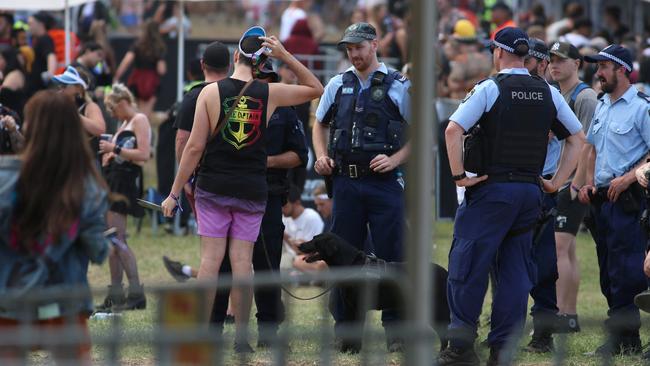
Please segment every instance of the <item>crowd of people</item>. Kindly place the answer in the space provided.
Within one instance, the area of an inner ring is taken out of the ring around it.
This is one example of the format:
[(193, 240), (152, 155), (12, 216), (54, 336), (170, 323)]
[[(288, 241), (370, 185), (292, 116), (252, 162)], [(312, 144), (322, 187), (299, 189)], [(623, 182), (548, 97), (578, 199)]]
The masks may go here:
[[(554, 351), (553, 334), (580, 332), (576, 303), (580, 280), (575, 245), (583, 218), (597, 246), (601, 288), (609, 306), (606, 323), (607, 341), (595, 352), (600, 356), (641, 353), (638, 295), (647, 289), (650, 259), (644, 264), (647, 234), (638, 222), (647, 204), (641, 188), (648, 185), (650, 138), (650, 97), (642, 93), (650, 83), (650, 45), (631, 37), (618, 7), (606, 7), (604, 29), (596, 29), (580, 4), (567, 4), (564, 18), (552, 23), (538, 4), (515, 19), (507, 3), (479, 4), (438, 0), (440, 49), (436, 81), (438, 97), (462, 101), (449, 119), (445, 136), (453, 181), (462, 188), (449, 258), (450, 346), (439, 354), (439, 365), (479, 365), (474, 345), (489, 277), (494, 288), (488, 365), (512, 362), (504, 348), (521, 333), (531, 295), (533, 334), (526, 351), (544, 353)], [(337, 45), (346, 55), (341, 72), (323, 84), (312, 72), (324, 66), (300, 61), (293, 54), (318, 54), (323, 25), (309, 16), (320, 2), (293, 1), (282, 11), (278, 38), (257, 25), (243, 32), (234, 54), (218, 40), (204, 48), (201, 58), (188, 63), (193, 77), (174, 115), (176, 174), (160, 205), (166, 218), (190, 210), (195, 215), (202, 246), (198, 268), (164, 257), (165, 268), (180, 282), (190, 278), (213, 283), (226, 273), (238, 281), (282, 269), (293, 273), (326, 271), (326, 262), (306, 262), (299, 246), (324, 232), (332, 232), (359, 250), (388, 262), (404, 261), (406, 163), (409, 157), (410, 79), (380, 60), (380, 56), (397, 60), (394, 66), (408, 70), (408, 9), (401, 1), (367, 0), (350, 9), (351, 21)], [(78, 346), (55, 349), (55, 356), (89, 363), (88, 314), (144, 309), (148, 306), (135, 255), (128, 243), (127, 216), (143, 217), (143, 166), (153, 156), (151, 119), (162, 77), (166, 72), (164, 40), (182, 22), (177, 4), (121, 1), (121, 20), (125, 26), (142, 29), (122, 61), (115, 60), (106, 35), (106, 10), (100, 1), (79, 9), (79, 50), (68, 66), (60, 55), (60, 28), (52, 14), (35, 12), (24, 22), (8, 12), (0, 16), (0, 69), (3, 79), (0, 91), (0, 153), (0, 174), (9, 184), (0, 186), (0, 293), (44, 287), (88, 289), (87, 266), (108, 259), (111, 280), (105, 300), (94, 308), (88, 294), (80, 306), (70, 307), (56, 301), (48, 311), (27, 311), (0, 304), (0, 331), (29, 321), (45, 329), (56, 329), (72, 320), (86, 337)], [(273, 344), (285, 315), (281, 287), (255, 288), (240, 284), (228, 290), (207, 290), (201, 319), (221, 331), (229, 315), (235, 320), (235, 352), (252, 353), (248, 330), (252, 301), (256, 301), (259, 349)], [(349, 314), (341, 287), (333, 287), (329, 296), (337, 350), (358, 353), (362, 343), (345, 335), (356, 314)], [(402, 319), (395, 309), (383, 309), (381, 318), (389, 352), (401, 351), (405, 343), (396, 325)], [(311, 141), (313, 148), (313, 170), (326, 181), (311, 192), (316, 211), (301, 203)], [(24, 350), (0, 345), (0, 360), (24, 358)], [(309, 121), (309, 103), (318, 99), (313, 121)], [(117, 122), (113, 134), (106, 133), (113, 122)], [(41, 272), (27, 269), (45, 265)]]

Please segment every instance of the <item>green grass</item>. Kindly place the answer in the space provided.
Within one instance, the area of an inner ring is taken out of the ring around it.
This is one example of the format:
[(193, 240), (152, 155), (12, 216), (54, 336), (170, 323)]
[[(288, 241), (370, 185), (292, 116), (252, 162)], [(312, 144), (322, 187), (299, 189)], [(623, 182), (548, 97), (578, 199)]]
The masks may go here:
[[(578, 305), (578, 311), (583, 329), (581, 333), (568, 336), (568, 359), (564, 365), (599, 365), (597, 358), (583, 354), (592, 351), (604, 341), (604, 334), (601, 325), (606, 315), (606, 302), (600, 291), (598, 281), (598, 269), (594, 244), (588, 235), (580, 234), (578, 241), (578, 252), (582, 277)], [(195, 265), (199, 264), (199, 239), (195, 237), (178, 237), (162, 234), (152, 235), (147, 226), (137, 235), (131, 225), (129, 243), (137, 255), (142, 282), (147, 286), (155, 286), (175, 283), (162, 266), (161, 256), (165, 254), (178, 260)], [(317, 329), (324, 324), (330, 327), (332, 322), (328, 314), (322, 311), (326, 297), (311, 301), (286, 300), (288, 315), (282, 329), (290, 335)], [(319, 339), (309, 339), (299, 336), (293, 336), (290, 343), (289, 363), (293, 365), (319, 365)], [(148, 295), (148, 310), (128, 312), (123, 315), (122, 319), (126, 331), (153, 331), (156, 317), (156, 298), (152, 295)], [(155, 349), (150, 345), (137, 343), (121, 350), (122, 363), (130, 365), (156, 364)], [(440, 222), (435, 225), (434, 238), (434, 259), (446, 267), (448, 250), (451, 242), (452, 223)], [(401, 354), (385, 355), (383, 339), (368, 342), (370, 364), (402, 364)], [(92, 285), (99, 288), (109, 283), (108, 265), (94, 266), (90, 269), (89, 276)], [(517, 365), (549, 365), (553, 362), (551, 355), (533, 355), (522, 352), (518, 355)], [(362, 356), (341, 355), (333, 353), (332, 363), (339, 365), (353, 365), (361, 363)], [(488, 290), (479, 332), (479, 340), (485, 339), (489, 330), (487, 324), (490, 302)], [(250, 364), (265, 365), (272, 363), (272, 353), (258, 351), (249, 360)], [(94, 320), (90, 322), (92, 335), (105, 335), (110, 328), (108, 321)], [(370, 312), (366, 329), (373, 331), (381, 331), (378, 312)], [(642, 365), (640, 357), (622, 357), (614, 359), (615, 365)], [(317, 294), (321, 288), (299, 288), (295, 291), (302, 296)], [(101, 347), (96, 346), (93, 355), (99, 365), (106, 359)], [(486, 360), (488, 350), (478, 347), (482, 359)], [(227, 353), (226, 364), (232, 364), (235, 360)], [(528, 342), (529, 323), (522, 344)], [(647, 342), (650, 334), (645, 330), (641, 336)], [(232, 337), (232, 326), (227, 326), (226, 334)], [(251, 329), (255, 338), (255, 327), (253, 315)], [(643, 314), (643, 320), (647, 325), (649, 318)]]

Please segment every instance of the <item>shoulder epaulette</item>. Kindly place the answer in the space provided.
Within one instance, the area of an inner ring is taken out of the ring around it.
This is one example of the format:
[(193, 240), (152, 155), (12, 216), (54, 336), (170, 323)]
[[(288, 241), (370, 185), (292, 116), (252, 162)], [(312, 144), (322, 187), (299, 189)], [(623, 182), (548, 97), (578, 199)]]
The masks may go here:
[(650, 103), (650, 96), (649, 96), (646, 94), (640, 91), (637, 93), (637, 97), (638, 96), (643, 99), (648, 103)]

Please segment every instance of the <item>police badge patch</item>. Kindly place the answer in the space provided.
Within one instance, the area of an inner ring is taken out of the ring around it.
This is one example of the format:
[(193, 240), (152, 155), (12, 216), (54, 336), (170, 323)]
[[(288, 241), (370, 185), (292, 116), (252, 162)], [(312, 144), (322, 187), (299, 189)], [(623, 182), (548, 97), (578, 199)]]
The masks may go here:
[(469, 99), (475, 92), (476, 87), (475, 87), (469, 92), (468, 92), (464, 99), (460, 102), (463, 103)]
[(371, 96), (374, 101), (378, 101), (377, 102), (382, 100), (384, 96), (384, 92), (383, 88), (379, 87), (378, 87), (371, 89)]

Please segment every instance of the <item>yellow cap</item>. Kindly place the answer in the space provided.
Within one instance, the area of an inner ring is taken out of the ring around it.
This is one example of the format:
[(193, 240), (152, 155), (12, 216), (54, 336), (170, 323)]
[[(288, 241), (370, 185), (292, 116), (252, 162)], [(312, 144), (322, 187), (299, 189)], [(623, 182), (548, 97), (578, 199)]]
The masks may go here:
[(476, 31), (474, 26), (469, 20), (463, 19), (459, 19), (456, 23), (454, 27), (454, 31), (453, 35), (455, 38), (468, 40), (476, 38)]

